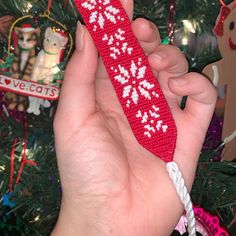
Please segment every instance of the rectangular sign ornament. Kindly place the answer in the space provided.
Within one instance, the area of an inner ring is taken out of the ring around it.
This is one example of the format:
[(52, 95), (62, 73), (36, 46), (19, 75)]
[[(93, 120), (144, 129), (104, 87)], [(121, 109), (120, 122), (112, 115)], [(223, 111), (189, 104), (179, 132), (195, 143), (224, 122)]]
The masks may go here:
[(40, 84), (35, 82), (22, 80), (12, 78), (8, 76), (2, 75), (0, 75), (0, 90), (2, 90), (15, 93), (17, 94), (35, 97), (48, 100), (58, 100), (59, 96), (59, 88), (54, 86), (44, 84)]

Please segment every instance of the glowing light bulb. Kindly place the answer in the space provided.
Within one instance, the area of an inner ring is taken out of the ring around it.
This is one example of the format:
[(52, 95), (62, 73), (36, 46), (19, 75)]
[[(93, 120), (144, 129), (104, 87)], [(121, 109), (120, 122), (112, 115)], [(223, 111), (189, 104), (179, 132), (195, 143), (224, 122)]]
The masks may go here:
[(25, 12), (29, 12), (30, 10), (33, 6), (31, 3), (26, 3), (25, 6)]
[(184, 20), (182, 21), (184, 26), (189, 32), (196, 33), (195, 27), (194, 27), (193, 23), (189, 20)]
[(40, 220), (40, 216), (39, 215), (34, 218), (34, 222), (36, 222)]
[(187, 37), (183, 37), (182, 40), (182, 45), (188, 45), (188, 38)]
[(0, 166), (0, 171), (3, 171), (1, 172), (5, 171), (6, 168), (4, 164), (3, 166)]

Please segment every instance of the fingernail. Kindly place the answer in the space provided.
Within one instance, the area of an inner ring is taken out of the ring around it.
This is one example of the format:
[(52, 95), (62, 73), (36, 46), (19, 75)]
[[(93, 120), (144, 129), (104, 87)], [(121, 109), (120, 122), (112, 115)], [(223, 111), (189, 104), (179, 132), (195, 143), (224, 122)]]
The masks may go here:
[(187, 79), (183, 79), (177, 78), (175, 79), (171, 79), (171, 81), (174, 85), (179, 86), (183, 86), (187, 84), (188, 82), (188, 80)]
[(81, 51), (83, 49), (84, 43), (84, 30), (83, 26), (79, 20), (77, 23), (76, 41), (76, 46), (77, 50)]

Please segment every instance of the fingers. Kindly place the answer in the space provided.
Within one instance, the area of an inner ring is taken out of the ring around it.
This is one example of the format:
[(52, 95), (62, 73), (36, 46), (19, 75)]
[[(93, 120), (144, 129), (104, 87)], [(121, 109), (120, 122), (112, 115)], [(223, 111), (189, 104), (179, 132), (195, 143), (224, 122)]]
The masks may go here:
[(174, 159), (178, 164), (182, 171), (183, 175), (189, 190), (191, 187), (194, 179), (196, 167), (197, 165), (200, 153), (205, 136), (206, 133), (213, 114), (217, 95), (216, 91), (214, 87), (208, 79), (201, 75), (196, 73), (189, 73), (180, 77), (170, 78), (169, 81), (169, 87), (172, 92), (178, 96), (188, 96), (186, 106), (184, 110), (180, 112), (180, 110), (174, 114), (174, 117), (177, 125), (178, 135), (177, 139), (176, 148)]
[(178, 48), (174, 46), (168, 45), (159, 45), (148, 57), (149, 62), (155, 75), (157, 75), (158, 81), (162, 89), (165, 94), (170, 107), (172, 108), (172, 113), (174, 113), (177, 108), (177, 112), (180, 104), (183, 97), (177, 96), (169, 91), (169, 87), (168, 82), (170, 77), (176, 77), (181, 76), (187, 72), (188, 70), (188, 65), (187, 61), (184, 56)]
[(95, 75), (97, 67), (97, 51), (92, 39), (87, 29), (78, 22), (76, 34), (76, 49), (66, 68), (63, 84), (61, 90), (60, 98), (57, 112), (55, 120), (59, 122), (57, 123), (64, 122), (66, 117), (67, 121), (74, 118), (76, 121), (75, 123), (79, 125), (83, 123), (91, 113), (95, 112)]
[[(201, 75), (197, 73), (188, 73), (179, 78), (173, 78), (169, 80), (169, 86), (173, 93), (179, 96), (183, 96), (187, 95), (188, 97), (186, 105), (184, 112), (192, 117), (196, 120), (199, 120), (199, 126), (201, 126), (201, 120), (202, 121), (210, 120), (215, 106), (217, 95), (216, 91), (214, 87), (208, 79)], [(208, 122), (202, 122), (206, 126), (202, 128), (208, 128)]]
[(159, 32), (155, 24), (150, 21), (147, 20), (142, 18), (139, 18), (132, 22), (132, 29), (136, 37), (140, 43), (142, 48), (147, 56), (148, 54), (152, 53), (155, 50), (158, 45), (160, 45), (161, 41)]
[(133, 12), (134, 8), (133, 4), (133, 0), (121, 0), (121, 2), (130, 20), (132, 20), (133, 16)]
[(176, 76), (181, 75), (187, 72), (188, 70), (188, 64), (184, 56), (178, 48), (174, 46), (166, 45), (159, 45), (156, 49), (148, 58), (152, 69), (158, 72), (165, 71)]

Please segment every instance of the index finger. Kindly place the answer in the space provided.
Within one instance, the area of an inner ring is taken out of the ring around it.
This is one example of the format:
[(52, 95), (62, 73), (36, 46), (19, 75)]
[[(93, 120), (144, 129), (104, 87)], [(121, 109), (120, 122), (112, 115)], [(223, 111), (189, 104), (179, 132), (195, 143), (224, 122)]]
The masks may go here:
[(131, 21), (133, 17), (134, 4), (134, 0), (120, 0), (122, 4), (122, 5), (124, 8), (126, 12), (127, 13), (130, 20)]

